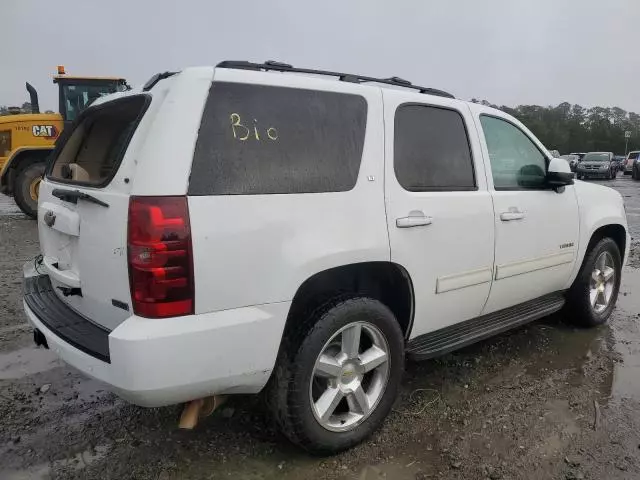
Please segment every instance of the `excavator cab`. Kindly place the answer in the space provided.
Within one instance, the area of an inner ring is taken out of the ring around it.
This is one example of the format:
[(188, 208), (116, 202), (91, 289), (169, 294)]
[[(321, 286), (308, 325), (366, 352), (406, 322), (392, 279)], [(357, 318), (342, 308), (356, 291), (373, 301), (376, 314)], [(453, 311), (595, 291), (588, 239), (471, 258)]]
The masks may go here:
[(80, 77), (68, 76), (63, 73), (55, 76), (53, 81), (59, 86), (59, 111), (66, 125), (74, 121), (78, 114), (89, 106), (93, 101), (102, 96), (120, 91), (129, 89), (125, 79), (114, 77)]

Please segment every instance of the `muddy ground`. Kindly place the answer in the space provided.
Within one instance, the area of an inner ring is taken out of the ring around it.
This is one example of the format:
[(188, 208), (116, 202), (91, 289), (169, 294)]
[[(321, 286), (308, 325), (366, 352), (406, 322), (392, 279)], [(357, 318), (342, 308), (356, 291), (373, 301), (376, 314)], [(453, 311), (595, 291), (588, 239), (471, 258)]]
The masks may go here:
[(365, 444), (343, 454), (326, 459), (310, 457), (290, 445), (270, 425), (257, 398), (239, 396), (191, 432), (177, 431), (178, 407), (146, 409), (126, 404), (101, 386), (60, 362), (50, 351), (35, 348), (21, 308), (21, 269), (23, 262), (33, 257), (38, 251), (36, 224), (21, 215), (4, 196), (0, 201), (0, 480), (81, 478), (138, 479), (360, 479), (640, 479), (640, 247), (640, 185), (621, 177), (606, 183), (624, 194), (635, 247), (629, 266), (625, 269), (618, 306), (607, 326), (592, 330), (574, 329), (555, 316), (433, 361), (408, 366), (399, 400), (383, 429)]

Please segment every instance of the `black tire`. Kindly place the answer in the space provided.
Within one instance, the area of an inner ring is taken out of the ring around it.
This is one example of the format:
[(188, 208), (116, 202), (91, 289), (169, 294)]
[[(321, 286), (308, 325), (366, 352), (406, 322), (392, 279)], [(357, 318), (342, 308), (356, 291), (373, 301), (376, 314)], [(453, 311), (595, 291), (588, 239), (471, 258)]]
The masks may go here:
[[(592, 327), (604, 324), (608, 319), (615, 306), (619, 290), (621, 277), (621, 254), (615, 241), (606, 236), (598, 241), (589, 248), (579, 272), (567, 295), (567, 302), (565, 306), (565, 312), (574, 324), (585, 327)], [(603, 311), (597, 313), (591, 305), (590, 296), (591, 276), (598, 258), (603, 252), (608, 252), (611, 256), (614, 263), (615, 277), (613, 289), (608, 305)]]
[[(283, 340), (275, 370), (266, 389), (266, 399), (272, 415), (282, 432), (294, 443), (315, 455), (329, 455), (351, 448), (364, 440), (379, 428), (390, 411), (397, 395), (404, 369), (404, 341), (403, 334), (393, 313), (382, 302), (366, 297), (343, 297), (327, 302), (288, 332)], [(340, 329), (354, 322), (366, 322), (375, 326), (383, 335), (389, 350), (388, 359), (389, 363), (387, 384), (378, 402), (368, 417), (348, 431), (334, 432), (323, 427), (313, 414), (310, 390), (316, 360), (327, 343)]]
[(638, 172), (638, 169), (634, 166), (633, 170), (632, 171), (632, 179), (635, 180), (640, 180), (640, 176)]
[(46, 164), (43, 162), (35, 162), (27, 165), (18, 171), (15, 182), (13, 186), (13, 193), (16, 203), (25, 214), (33, 218), (37, 218), (37, 210), (38, 202), (37, 197), (32, 199), (31, 190), (32, 183), (38, 178), (41, 178), (44, 174)]

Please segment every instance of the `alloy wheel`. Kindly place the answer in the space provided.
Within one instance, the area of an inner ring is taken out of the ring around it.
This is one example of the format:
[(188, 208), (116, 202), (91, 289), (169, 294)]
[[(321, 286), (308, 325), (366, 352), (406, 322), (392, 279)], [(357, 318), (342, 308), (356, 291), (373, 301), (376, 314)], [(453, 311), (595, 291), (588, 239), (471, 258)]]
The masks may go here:
[(339, 432), (352, 430), (368, 418), (377, 406), (385, 391), (389, 379), (390, 353), (387, 341), (379, 328), (369, 322), (354, 322), (345, 326), (335, 333), (324, 346), (316, 360), (310, 384), (309, 392), (313, 414), (320, 425), (330, 431)]
[(614, 260), (610, 252), (604, 251), (597, 257), (594, 268), (591, 275), (590, 284), (590, 304), (595, 313), (600, 313), (608, 307), (615, 287), (616, 276)]

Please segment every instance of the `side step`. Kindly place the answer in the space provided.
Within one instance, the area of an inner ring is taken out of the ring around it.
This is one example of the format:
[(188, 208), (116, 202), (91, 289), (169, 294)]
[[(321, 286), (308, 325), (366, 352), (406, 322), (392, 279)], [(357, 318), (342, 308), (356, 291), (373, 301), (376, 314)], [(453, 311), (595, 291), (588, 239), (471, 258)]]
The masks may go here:
[(523, 325), (556, 312), (562, 308), (565, 302), (563, 292), (556, 292), (524, 303), (431, 332), (415, 338), (409, 341), (406, 348), (407, 356), (413, 360), (423, 360), (442, 355), (516, 327)]

